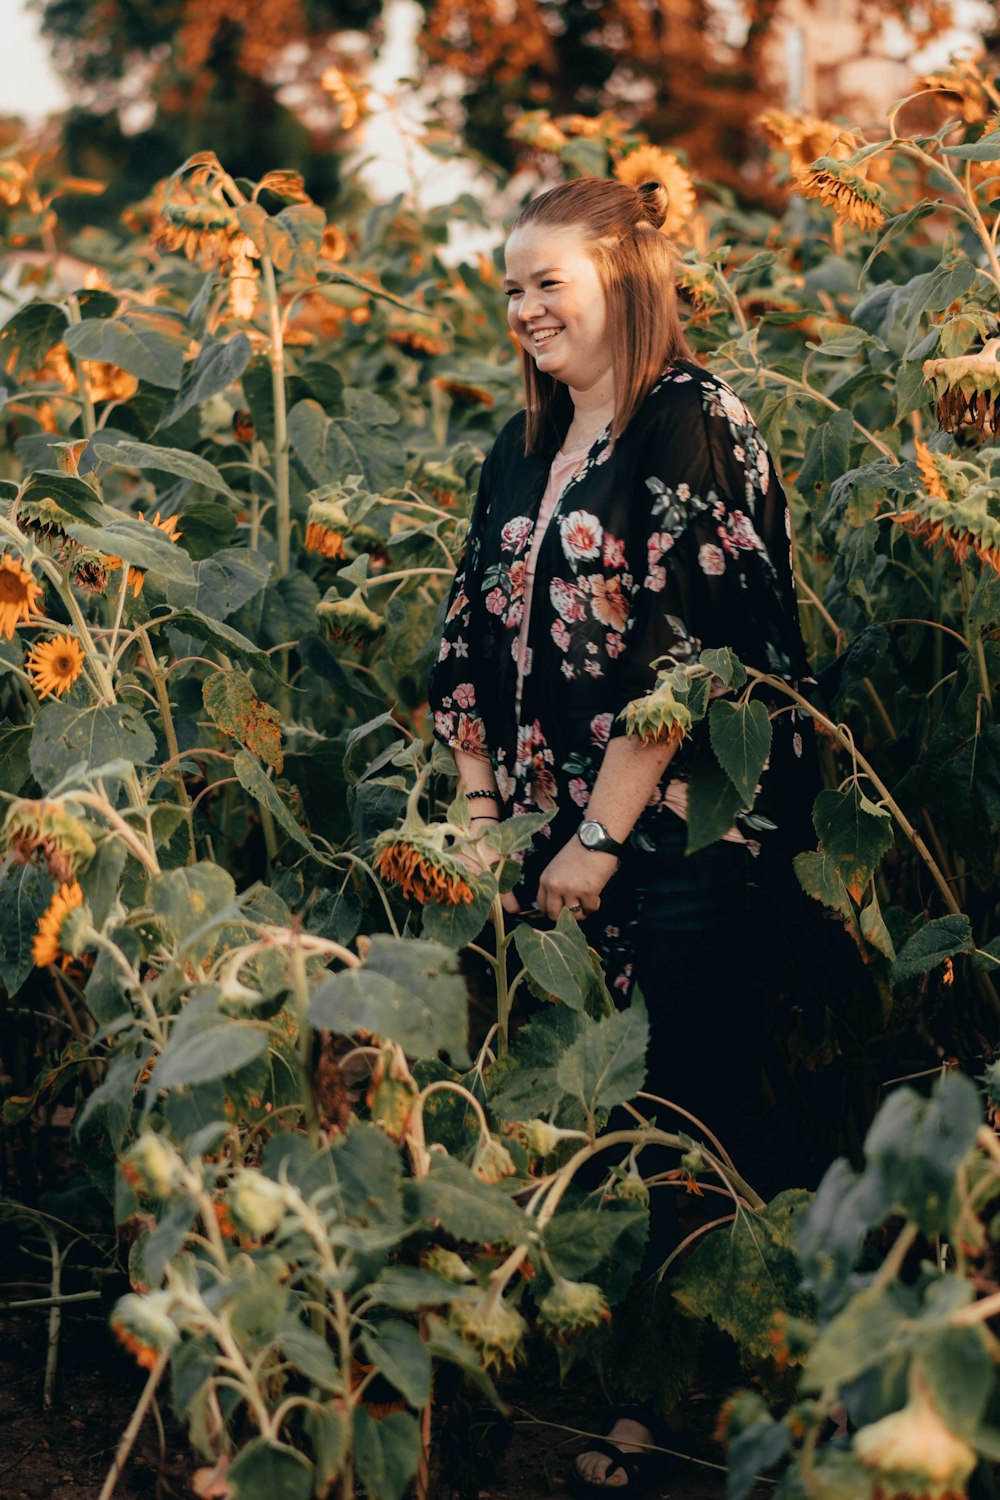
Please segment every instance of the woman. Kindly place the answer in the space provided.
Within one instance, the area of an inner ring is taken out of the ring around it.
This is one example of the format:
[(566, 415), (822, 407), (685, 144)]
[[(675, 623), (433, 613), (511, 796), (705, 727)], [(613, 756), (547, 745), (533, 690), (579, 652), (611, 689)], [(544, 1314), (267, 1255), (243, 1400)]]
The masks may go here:
[[(792, 583), (787, 507), (762, 440), (740, 398), (694, 361), (677, 317), (673, 248), (659, 231), (668, 207), (663, 185), (583, 178), (541, 194), (521, 212), (506, 245), (508, 319), (522, 351), (527, 409), (505, 425), (484, 464), (466, 554), (455, 580), (431, 691), (435, 733), (451, 749), (479, 829), (511, 812), (546, 810), (553, 816), (524, 859), (521, 881), (503, 901), (511, 912), (534, 905), (554, 921), (565, 908), (581, 921), (623, 997), (637, 981), (651, 1013), (647, 1089), (719, 1125), (743, 1174), (759, 1188), (751, 1163), (767, 1168), (773, 1143), (746, 1099), (763, 1033), (747, 876), (767, 843), (793, 851), (805, 847), (811, 778), (800, 719), (788, 711), (775, 719), (773, 749), (752, 812), (737, 817), (722, 841), (686, 858), (687, 780), (693, 756), (708, 749), (701, 732), (679, 751), (627, 735), (620, 710), (653, 687), (658, 658), (688, 661), (705, 648), (730, 645), (745, 663), (794, 679), (806, 669)], [(648, 1477), (638, 1445), (649, 1441), (650, 1417), (632, 1413), (577, 1459), (577, 1481), (589, 1489), (639, 1488)], [(670, 1212), (654, 1212), (650, 1238), (659, 1264), (671, 1243)]]

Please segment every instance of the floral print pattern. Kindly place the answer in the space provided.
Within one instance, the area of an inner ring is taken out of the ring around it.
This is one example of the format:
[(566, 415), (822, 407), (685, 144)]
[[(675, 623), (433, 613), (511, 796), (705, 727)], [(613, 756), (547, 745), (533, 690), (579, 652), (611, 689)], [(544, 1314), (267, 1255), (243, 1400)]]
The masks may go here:
[[(519, 721), (515, 723), (516, 639), (522, 622), (524, 565), (555, 447), (545, 455), (525, 455), (523, 413), (504, 427), (485, 462), (467, 547), (446, 611), (441, 650), (429, 687), (435, 735), (452, 747), (489, 749), (506, 812), (549, 810), (553, 819), (526, 857), (520, 895), (528, 903), (544, 863), (572, 836), (589, 799), (609, 740), (626, 731), (618, 713), (654, 685), (657, 658), (692, 659), (704, 647), (730, 645), (747, 663), (796, 680), (807, 675), (791, 576), (787, 506), (764, 443), (744, 403), (726, 383), (692, 362), (668, 367), (624, 433), (613, 444), (605, 431), (563, 491), (538, 550)], [(746, 825), (759, 838), (777, 835), (795, 849), (807, 847), (810, 798), (796, 792), (794, 767), (807, 771), (802, 717), (784, 713), (775, 719), (771, 764)], [(705, 724), (675, 757), (634, 832), (640, 837), (670, 812), (661, 799), (667, 780), (685, 777)]]

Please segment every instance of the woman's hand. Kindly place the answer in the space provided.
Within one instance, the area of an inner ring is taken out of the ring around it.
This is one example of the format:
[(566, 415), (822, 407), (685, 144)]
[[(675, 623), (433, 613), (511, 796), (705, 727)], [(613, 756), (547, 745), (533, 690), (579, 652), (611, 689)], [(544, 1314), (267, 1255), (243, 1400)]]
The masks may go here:
[(569, 909), (578, 920), (599, 909), (603, 889), (616, 871), (619, 861), (614, 854), (584, 849), (575, 835), (548, 865), (540, 878), (537, 899), (537, 907), (555, 922), (564, 908)]

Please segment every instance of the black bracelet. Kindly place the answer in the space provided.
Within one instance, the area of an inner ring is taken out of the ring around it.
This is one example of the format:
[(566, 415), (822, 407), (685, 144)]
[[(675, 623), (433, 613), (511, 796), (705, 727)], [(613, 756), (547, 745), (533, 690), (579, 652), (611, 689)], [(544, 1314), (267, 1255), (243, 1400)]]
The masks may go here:
[(485, 821), (500, 822), (499, 818), (491, 815), (472, 815), (470, 821)]
[(467, 800), (473, 800), (479, 798), (488, 798), (498, 802), (498, 794), (493, 791), (482, 789), (469, 791), (465, 793)]

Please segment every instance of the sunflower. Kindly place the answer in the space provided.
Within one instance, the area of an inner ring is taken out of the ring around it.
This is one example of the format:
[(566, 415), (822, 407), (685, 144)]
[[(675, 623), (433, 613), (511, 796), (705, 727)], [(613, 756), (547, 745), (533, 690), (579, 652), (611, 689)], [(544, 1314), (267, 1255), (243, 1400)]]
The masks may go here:
[(675, 154), (649, 144), (632, 151), (620, 159), (614, 168), (614, 175), (620, 181), (634, 188), (648, 181), (659, 181), (667, 191), (669, 202), (667, 215), (660, 231), (670, 237), (682, 236), (697, 206), (696, 195), (692, 179)]
[(348, 242), (344, 233), (337, 225), (327, 224), (324, 229), (319, 254), (322, 259), (336, 263), (342, 261), (346, 256), (348, 249)]
[(306, 551), (329, 558), (344, 558), (344, 538), (349, 526), (348, 516), (343, 507), (335, 501), (318, 499), (311, 502), (308, 513), (305, 540)]
[(631, 700), (618, 716), (625, 722), (626, 733), (636, 736), (644, 744), (668, 744), (677, 747), (690, 733), (692, 726), (692, 716), (687, 704), (676, 697), (673, 684), (665, 677), (644, 697)]
[(944, 486), (940, 471), (930, 450), (918, 437), (914, 441), (917, 466), (927, 494), (934, 499), (947, 502), (950, 498)]
[(796, 177), (796, 189), (802, 196), (818, 200), (826, 207), (832, 207), (840, 220), (854, 225), (865, 232), (881, 228), (885, 221), (881, 190), (867, 179), (862, 172), (850, 168), (828, 155), (817, 159), (807, 171)]
[(440, 377), (433, 377), (429, 383), (447, 395), (458, 404), (469, 406), (481, 405), (489, 409), (495, 405), (493, 394), (480, 387)]
[(66, 693), (83, 671), (84, 654), (76, 638), (69, 634), (53, 636), (35, 645), (29, 653), (25, 662), (33, 687), (41, 699), (53, 693), (59, 695)]
[(14, 158), (7, 158), (0, 162), (0, 202), (12, 208), (22, 201), (29, 178), (29, 174), (26, 168)]
[(405, 897), (411, 897), (418, 902), (453, 906), (472, 903), (474, 892), (466, 880), (467, 870), (454, 856), (446, 852), (429, 830), (408, 832), (404, 831), (388, 831), (376, 841), (377, 852), (373, 862), (376, 869), (383, 878), (399, 885)]
[[(172, 542), (177, 543), (183, 534), (176, 531), (178, 519), (175, 515), (161, 520), (160, 512), (158, 511), (149, 523), (167, 535)], [(143, 587), (145, 574), (143, 570), (129, 567), (124, 586), (132, 588), (134, 598), (138, 597)], [(122, 558), (117, 556), (109, 556), (104, 559), (104, 565), (109, 572), (122, 567)], [(139, 519), (144, 522), (146, 518), (143, 512), (138, 512)]]
[(355, 644), (364, 644), (374, 639), (384, 630), (385, 621), (368, 606), (360, 589), (355, 589), (350, 596), (340, 598), (333, 589), (316, 607), (317, 616), (325, 622), (334, 640)]
[(842, 160), (852, 154), (859, 144), (858, 138), (844, 128), (824, 119), (802, 113), (771, 109), (758, 116), (756, 121), (774, 148), (788, 152), (792, 174), (798, 174), (807, 171), (815, 160), (823, 155)]
[(236, 213), (217, 193), (195, 195), (187, 190), (180, 190), (162, 204), (151, 236), (153, 244), (169, 251), (182, 251), (189, 260), (199, 259), (205, 268), (229, 257), (236, 241), (243, 238)]
[(956, 434), (960, 429), (973, 428), (980, 438), (995, 436), (998, 427), (996, 406), (1000, 392), (1000, 336), (988, 340), (982, 349), (969, 355), (945, 359), (932, 359), (925, 361), (922, 368), (925, 381), (932, 387), (938, 399), (938, 420), (945, 430)]
[[(69, 884), (64, 882), (53, 895), (49, 905), (41, 919), (32, 946), (32, 955), (35, 965), (40, 968), (56, 963), (60, 957), (59, 938), (63, 921), (71, 911), (82, 906), (84, 901), (82, 889), (76, 880)], [(68, 962), (68, 956), (64, 955), (63, 966)]]
[(50, 875), (59, 882), (74, 880), (81, 867), (89, 865), (96, 851), (94, 842), (85, 824), (58, 801), (24, 799), (12, 803), (0, 833), (0, 841), (16, 865), (44, 863)]
[(10, 641), (19, 622), (30, 623), (32, 615), (42, 613), (38, 602), (42, 595), (42, 588), (16, 557), (6, 554), (0, 559), (0, 637)]

